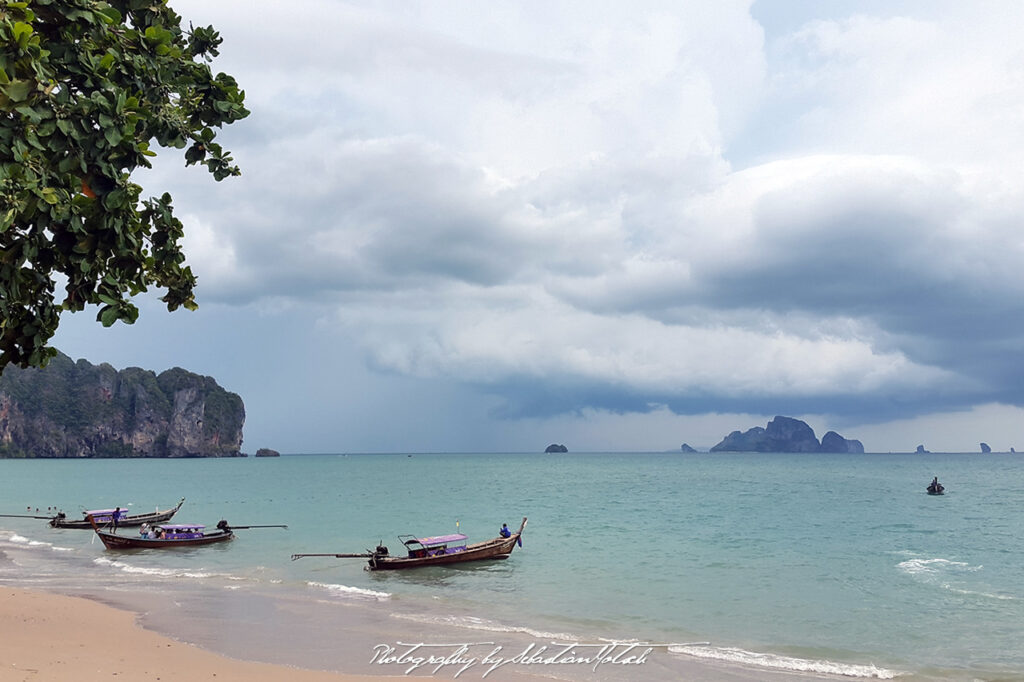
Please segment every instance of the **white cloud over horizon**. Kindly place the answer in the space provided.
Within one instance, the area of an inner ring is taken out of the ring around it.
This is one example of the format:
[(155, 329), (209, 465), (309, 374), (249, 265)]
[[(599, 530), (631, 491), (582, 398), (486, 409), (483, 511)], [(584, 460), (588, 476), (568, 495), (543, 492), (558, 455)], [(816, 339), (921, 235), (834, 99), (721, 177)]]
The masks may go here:
[[(684, 441), (709, 447), (733, 430), (761, 426), (776, 413), (808, 419), (820, 436), (831, 428), (878, 451), (914, 449), (929, 428), (950, 444), (925, 443), (932, 450), (975, 449), (979, 440), (1011, 442), (1021, 423), (1024, 235), (1018, 225), (1024, 194), (1018, 151), (1024, 142), (1024, 8), (1014, 3), (867, 3), (855, 9), (800, 2), (783, 9), (770, 3), (523, 3), (500, 7), (468, 3), (308, 2), (301, 8), (309, 21), (280, 21), (296, 7), (267, 0), (258, 16), (236, 0), (172, 1), (188, 22), (214, 25), (226, 38), (215, 67), (238, 77), (253, 115), (221, 133), (244, 175), (218, 184), (164, 152), (144, 185), (170, 189), (186, 228), (186, 252), (200, 282), (198, 321), (141, 319), (134, 330), (94, 333), (77, 319), (62, 326), (57, 345), (70, 354), (115, 364), (162, 361), (213, 375), (250, 406), (246, 433), (283, 451), (534, 449), (554, 440), (581, 449), (671, 449)], [(131, 348), (177, 327), (202, 336), (161, 354)], [(280, 398), (299, 413), (289, 423), (263, 391)], [(263, 362), (274, 364), (273, 381), (253, 381)], [(336, 429), (308, 424), (331, 414)], [(269, 332), (276, 322), (295, 333)]]

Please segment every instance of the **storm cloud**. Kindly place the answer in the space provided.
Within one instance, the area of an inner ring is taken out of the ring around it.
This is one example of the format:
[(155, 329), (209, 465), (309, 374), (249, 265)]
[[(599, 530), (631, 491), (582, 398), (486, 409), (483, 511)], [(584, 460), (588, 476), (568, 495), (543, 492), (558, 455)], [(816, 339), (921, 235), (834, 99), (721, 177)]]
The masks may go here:
[[(321, 2), (262, 2), (259, 17), (244, 2), (173, 2), (188, 21), (214, 24), (226, 38), (216, 65), (240, 79), (253, 116), (222, 133), (245, 175), (217, 185), (164, 152), (144, 185), (171, 189), (186, 226), (189, 263), (200, 277), (199, 304), (231, 312), (238, 325), (280, 314), (309, 323), (288, 354), (274, 351), (254, 333), (246, 353), (287, 363), (310, 347), (346, 354), (301, 384), (272, 387), (299, 402), (324, 400), (341, 365), (359, 368), (363, 388), (407, 381), (418, 401), (441, 385), (453, 412), (403, 440), (384, 442), (351, 430), (296, 440), (293, 450), (465, 448), (442, 434), (473, 403), (492, 430), (473, 431), (481, 449), (508, 449), (543, 438), (538, 427), (597, 434), (584, 448), (676, 447), (701, 414), (719, 430), (723, 413), (741, 419), (792, 413), (824, 427), (850, 425), (893, 438), (892, 424), (909, 424), (901, 442), (865, 443), (872, 450), (908, 446), (917, 435), (911, 419), (986, 408), (1000, 410), (999, 435), (1011, 438), (1024, 401), (1021, 214), (1024, 89), (1023, 10), (1017, 3), (888, 3), (853, 9), (797, 3), (784, 9), (752, 2), (518, 3), (512, 5)], [(643, 443), (608, 442), (608, 423), (635, 423), (633, 414), (659, 422)], [(182, 351), (172, 364), (217, 366), (199, 358), (218, 342), (211, 328), (205, 347)], [(390, 395), (380, 420), (399, 419), (424, 407)], [(95, 358), (84, 338), (75, 348)]]

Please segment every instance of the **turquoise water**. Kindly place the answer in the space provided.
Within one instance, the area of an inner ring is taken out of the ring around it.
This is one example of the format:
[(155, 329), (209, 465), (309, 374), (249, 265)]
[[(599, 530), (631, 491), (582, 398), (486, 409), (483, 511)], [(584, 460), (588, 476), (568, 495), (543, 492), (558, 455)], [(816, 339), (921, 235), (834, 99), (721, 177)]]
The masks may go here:
[[(112, 602), (133, 589), (193, 598), (191, 630), (227, 617), (251, 643), (260, 637), (316, 640), (327, 623), (360, 621), (363, 632), (463, 630), (470, 636), (640, 640), (671, 644), (656, 654), (670, 678), (672, 660), (738, 662), (751, 667), (887, 678), (902, 675), (941, 679), (1005, 679), (1024, 675), (1024, 457), (1011, 455), (843, 455), (638, 453), (634, 454), (437, 454), (288, 456), (271, 459), (192, 460), (0, 461), (0, 512), (12, 513), (55, 505), (75, 514), (83, 507), (166, 508), (187, 497), (175, 521), (214, 524), (223, 517), (234, 525), (287, 523), (290, 528), (241, 531), (232, 543), (178, 552), (109, 553), (85, 531), (51, 530), (43, 520), (0, 518), (0, 582), (104, 595)], [(383, 541), (395, 553), (398, 533), (429, 535), (463, 531), (473, 541), (494, 537), (502, 522), (516, 528), (523, 515), (529, 517), (523, 545), (507, 561), (404, 572), (365, 572), (361, 559), (289, 558), (295, 552), (357, 552)], [(331, 660), (324, 646), (322, 666), (361, 671), (371, 654), (363, 641)], [(175, 631), (175, 610), (152, 614), (158, 628)], [(946, 485), (946, 496), (927, 496), (923, 490), (934, 474)], [(223, 648), (243, 646), (221, 633)]]

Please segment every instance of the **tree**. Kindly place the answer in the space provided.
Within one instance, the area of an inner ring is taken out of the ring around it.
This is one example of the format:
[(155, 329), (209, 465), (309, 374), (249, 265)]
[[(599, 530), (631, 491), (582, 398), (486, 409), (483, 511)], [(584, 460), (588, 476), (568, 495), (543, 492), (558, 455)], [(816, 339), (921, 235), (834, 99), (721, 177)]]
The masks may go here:
[[(212, 27), (182, 29), (181, 18), (162, 0), (0, 0), (0, 331), (0, 371), (10, 363), (42, 367), (57, 351), (47, 345), (57, 328), (60, 313), (99, 304), (97, 319), (105, 326), (136, 321), (138, 309), (129, 299), (153, 286), (166, 291), (162, 298), (169, 310), (196, 308), (193, 291), (196, 281), (181, 251), (182, 224), (174, 216), (171, 195), (140, 199), (142, 188), (131, 182), (131, 173), (139, 167), (151, 167), (151, 144), (185, 150), (186, 165), (201, 164), (218, 180), (241, 173), (228, 153), (215, 142), (216, 129), (247, 116), (243, 93), (232, 76), (212, 73), (209, 65), (223, 40)], [(58, 279), (65, 280), (63, 301), (55, 295)]]

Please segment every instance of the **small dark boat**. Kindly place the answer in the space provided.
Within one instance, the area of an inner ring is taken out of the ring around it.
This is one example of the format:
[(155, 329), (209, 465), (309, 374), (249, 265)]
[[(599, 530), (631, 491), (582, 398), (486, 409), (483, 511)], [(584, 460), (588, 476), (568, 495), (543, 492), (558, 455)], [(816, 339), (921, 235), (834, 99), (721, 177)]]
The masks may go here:
[(291, 558), (295, 560), (303, 557), (318, 556), (341, 558), (368, 558), (367, 570), (388, 570), (442, 565), (492, 559), (496, 560), (508, 558), (516, 545), (522, 546), (521, 537), (528, 520), (524, 517), (518, 531), (506, 537), (499, 537), (479, 543), (466, 544), (467, 536), (460, 534), (456, 534), (428, 537), (419, 537), (408, 535), (397, 536), (407, 550), (407, 556), (391, 556), (387, 547), (380, 545), (372, 552), (357, 554), (293, 554)]
[(944, 487), (940, 484), (931, 484), (926, 488), (928, 495), (944, 495)]
[[(50, 526), (56, 528), (89, 529), (93, 527), (89, 520), (90, 515), (101, 526), (110, 524), (116, 509), (86, 510), (82, 519), (68, 520), (64, 512), (60, 512), (50, 519)], [(136, 527), (146, 524), (160, 523), (171, 519), (180, 509), (186, 498), (182, 498), (176, 506), (171, 509), (131, 515), (125, 514), (125, 508), (121, 508), (121, 514), (117, 522), (118, 527)]]

